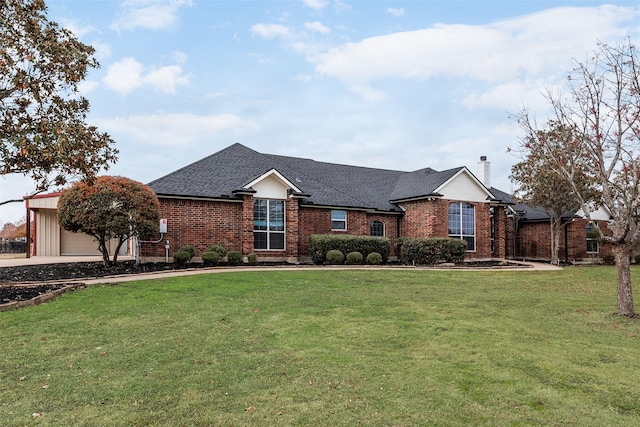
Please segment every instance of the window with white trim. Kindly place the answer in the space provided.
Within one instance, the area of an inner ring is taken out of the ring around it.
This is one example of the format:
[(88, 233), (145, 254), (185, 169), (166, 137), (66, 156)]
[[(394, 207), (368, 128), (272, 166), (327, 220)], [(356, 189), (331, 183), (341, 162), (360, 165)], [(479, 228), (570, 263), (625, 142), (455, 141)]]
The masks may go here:
[(385, 233), (385, 229), (384, 224), (382, 221), (372, 221), (370, 224), (370, 235), (376, 237), (384, 237)]
[(598, 253), (599, 249), (598, 244), (598, 232), (592, 223), (588, 223), (586, 227), (586, 243), (587, 253)]
[(347, 230), (347, 215), (346, 211), (342, 210), (331, 210), (331, 230)]
[(254, 249), (259, 250), (285, 250), (285, 202), (282, 200), (260, 199), (254, 199), (253, 219), (254, 237)]
[(475, 241), (475, 206), (466, 202), (454, 202), (449, 204), (448, 219), (449, 237), (454, 238), (459, 238), (467, 242), (467, 251), (475, 251), (476, 246)]

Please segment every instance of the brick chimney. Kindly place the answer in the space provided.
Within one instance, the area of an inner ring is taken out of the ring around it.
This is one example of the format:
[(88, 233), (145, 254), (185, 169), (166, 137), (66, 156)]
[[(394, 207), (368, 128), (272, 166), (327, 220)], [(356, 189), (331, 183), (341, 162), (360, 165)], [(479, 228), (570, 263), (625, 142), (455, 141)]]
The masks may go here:
[(477, 164), (477, 177), (487, 188), (491, 188), (490, 181), (490, 162), (488, 161), (486, 156), (480, 156), (480, 160)]

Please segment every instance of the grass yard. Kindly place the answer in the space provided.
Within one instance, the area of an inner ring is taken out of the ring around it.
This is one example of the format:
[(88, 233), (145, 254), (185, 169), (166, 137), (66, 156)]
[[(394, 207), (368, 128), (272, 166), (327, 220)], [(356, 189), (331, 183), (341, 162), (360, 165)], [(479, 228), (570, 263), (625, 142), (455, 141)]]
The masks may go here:
[[(555, 272), (390, 270), (233, 272), (94, 287), (65, 295), (51, 303), (0, 314), (0, 426), (50, 425), (65, 426), (161, 425), (166, 426), (401, 426), (540, 425), (625, 426), (640, 425), (640, 321), (615, 316), (615, 269), (611, 267), (581, 267)], [(634, 281), (639, 282), (640, 270), (635, 270)]]

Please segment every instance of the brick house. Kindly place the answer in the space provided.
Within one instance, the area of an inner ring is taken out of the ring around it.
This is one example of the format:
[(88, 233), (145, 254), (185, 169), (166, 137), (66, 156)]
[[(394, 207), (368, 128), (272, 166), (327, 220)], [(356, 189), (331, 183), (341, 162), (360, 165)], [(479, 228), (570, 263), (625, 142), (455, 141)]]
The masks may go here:
[[(549, 259), (549, 219), (530, 207), (518, 204), (507, 194), (490, 186), (489, 162), (482, 156), (475, 176), (465, 166), (442, 171), (427, 168), (409, 172), (360, 167), (316, 161), (309, 159), (259, 153), (240, 144), (234, 144), (220, 151), (150, 182), (161, 203), (161, 217), (167, 220), (167, 231), (158, 243), (141, 243), (139, 254), (143, 262), (164, 260), (185, 245), (194, 245), (197, 258), (209, 245), (218, 244), (246, 255), (254, 252), (260, 261), (310, 262), (309, 237), (315, 234), (341, 234), (383, 236), (391, 239), (392, 257), (396, 256), (395, 245), (397, 237), (451, 237), (463, 239), (468, 243), (467, 259), (514, 258)], [(28, 214), (35, 213), (34, 255), (96, 254), (86, 238), (60, 229), (55, 215), (58, 193), (26, 199)], [(564, 242), (567, 260), (594, 257), (594, 242), (587, 242), (588, 227), (573, 215)], [(132, 255), (137, 246), (132, 242), (127, 249)]]
[[(393, 246), (399, 236), (426, 237), (458, 237), (468, 242), (468, 258), (505, 257), (506, 204), (464, 166), (440, 172), (429, 168), (411, 172), (377, 169), (322, 162), (307, 159), (258, 153), (240, 144), (234, 145), (149, 183), (161, 201), (162, 217), (168, 220), (168, 233), (163, 237), (169, 241), (172, 252), (187, 244), (195, 246), (198, 255), (212, 244), (220, 244), (229, 250), (241, 251), (245, 255), (255, 253), (261, 261), (307, 262), (310, 258), (308, 244), (312, 234), (342, 234), (384, 236), (391, 240)], [(164, 257), (164, 245), (144, 244), (141, 254), (146, 259)], [(488, 168), (486, 160), (481, 166)]]

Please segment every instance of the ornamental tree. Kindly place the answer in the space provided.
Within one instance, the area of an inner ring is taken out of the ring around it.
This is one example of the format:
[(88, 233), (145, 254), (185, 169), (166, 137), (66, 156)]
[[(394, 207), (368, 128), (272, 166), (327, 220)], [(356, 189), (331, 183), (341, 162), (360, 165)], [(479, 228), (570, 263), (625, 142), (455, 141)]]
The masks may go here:
[[(551, 259), (551, 264), (559, 264), (559, 246), (562, 229), (567, 225), (567, 221), (563, 222), (563, 218), (574, 215), (581, 207), (579, 199), (575, 195), (574, 186), (568, 182), (548, 165), (548, 161), (552, 156), (547, 155), (547, 150), (553, 150), (558, 157), (562, 152), (565, 163), (577, 163), (573, 151), (566, 149), (566, 145), (575, 141), (578, 136), (572, 129), (558, 122), (549, 121), (545, 129), (529, 133), (523, 143), (523, 159), (512, 167), (510, 177), (516, 186), (514, 197), (529, 205), (540, 208), (549, 216), (550, 223)], [(575, 186), (580, 188), (583, 195), (590, 200), (595, 200), (599, 197), (591, 182), (582, 171), (575, 171)]]
[(110, 136), (85, 122), (89, 108), (89, 101), (78, 94), (78, 84), (86, 78), (88, 70), (99, 66), (92, 47), (81, 43), (70, 31), (47, 19), (44, 0), (2, 0), (0, 7), (0, 175), (22, 174), (35, 180), (38, 191), (44, 191), (51, 185), (62, 185), (73, 177), (93, 177), (101, 170), (116, 160), (117, 151)]
[(58, 205), (58, 218), (61, 225), (64, 229), (73, 232), (81, 232), (94, 237), (98, 244), (98, 248), (106, 265), (111, 264), (108, 243), (111, 239), (115, 239), (116, 247), (113, 253), (113, 264), (117, 263), (117, 257), (121, 247), (130, 237), (137, 236), (142, 239), (157, 236), (159, 229), (160, 205), (156, 195), (149, 187), (139, 182), (124, 177), (100, 176), (93, 182), (80, 181), (61, 193)]
[[(572, 130), (579, 137), (565, 142), (563, 150), (557, 150), (543, 140), (540, 148), (545, 158), (545, 165), (572, 188), (587, 219), (591, 221), (590, 213), (592, 209), (589, 195), (577, 184), (579, 175), (583, 173), (593, 182), (600, 195), (600, 201), (610, 212), (609, 234), (605, 235), (594, 222), (595, 229), (602, 241), (611, 245), (617, 268), (617, 310), (620, 315), (635, 317), (630, 269), (630, 260), (633, 250), (640, 242), (640, 60), (637, 49), (629, 38), (615, 45), (599, 43), (593, 55), (584, 62), (575, 62), (575, 66), (566, 79), (566, 90), (555, 93), (549, 91), (546, 96), (551, 108), (553, 120)], [(538, 129), (528, 113), (524, 112), (520, 116), (520, 123), (525, 133), (524, 143), (536, 136)], [(576, 161), (567, 161), (570, 157)]]

